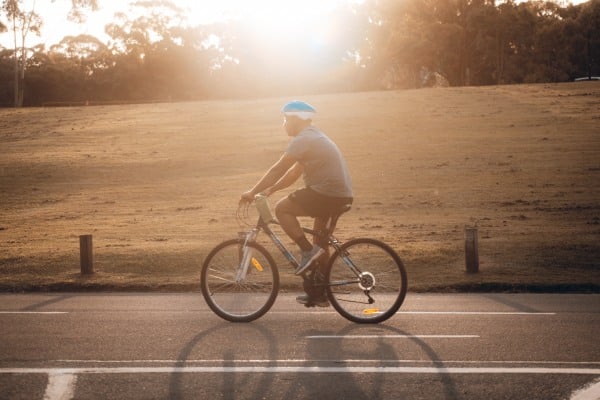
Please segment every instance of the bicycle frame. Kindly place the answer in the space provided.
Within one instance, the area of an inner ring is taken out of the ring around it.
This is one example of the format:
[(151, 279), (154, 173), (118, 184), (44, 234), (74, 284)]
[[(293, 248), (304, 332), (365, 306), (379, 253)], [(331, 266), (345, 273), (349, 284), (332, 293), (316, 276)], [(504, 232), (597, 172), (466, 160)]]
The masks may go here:
[[(261, 230), (265, 232), (278, 249), (290, 263), (292, 267), (297, 268), (299, 264), (297, 259), (294, 256), (287, 248), (281, 240), (269, 226), (271, 224), (282, 225), (274, 219), (269, 222), (265, 222), (259, 215), (257, 226), (245, 234), (242, 257), (240, 267), (236, 276), (236, 282), (242, 281), (245, 277), (251, 261), (252, 260), (251, 251), (247, 244), (255, 241)], [(356, 281), (337, 282), (330, 286), (344, 285), (350, 283), (356, 283), (360, 281), (360, 277), (362, 273), (353, 263), (348, 254), (342, 253), (341, 244), (333, 235), (329, 234), (327, 238), (329, 244), (340, 254), (344, 262), (353, 272), (358, 277)], [(321, 233), (309, 228), (302, 227), (303, 231), (313, 236), (321, 235)]]

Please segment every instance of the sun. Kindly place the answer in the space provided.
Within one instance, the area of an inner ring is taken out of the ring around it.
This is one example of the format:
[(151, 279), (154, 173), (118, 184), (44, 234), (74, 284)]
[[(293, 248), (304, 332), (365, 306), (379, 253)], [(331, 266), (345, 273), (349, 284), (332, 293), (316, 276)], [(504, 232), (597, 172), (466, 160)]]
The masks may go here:
[(299, 35), (303, 34), (315, 41), (328, 41), (328, 30), (326, 24), (323, 24), (323, 17), (341, 4), (351, 2), (360, 4), (361, 0), (305, 0), (301, 1), (293, 0), (232, 0), (208, 1), (187, 0), (187, 6), (190, 11), (189, 19), (192, 24), (202, 24), (227, 21), (240, 21), (251, 27), (256, 34), (274, 42), (281, 42), (292, 39)]

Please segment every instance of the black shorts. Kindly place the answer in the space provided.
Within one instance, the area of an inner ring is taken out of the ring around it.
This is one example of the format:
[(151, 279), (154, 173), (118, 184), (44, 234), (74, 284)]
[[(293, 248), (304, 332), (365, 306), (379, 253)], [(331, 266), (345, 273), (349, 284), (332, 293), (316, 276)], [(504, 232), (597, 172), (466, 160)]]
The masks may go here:
[(303, 208), (307, 215), (316, 218), (328, 219), (333, 215), (340, 212), (340, 209), (345, 205), (352, 204), (354, 198), (341, 197), (334, 197), (323, 195), (309, 188), (304, 188), (295, 191), (288, 196), (291, 201)]

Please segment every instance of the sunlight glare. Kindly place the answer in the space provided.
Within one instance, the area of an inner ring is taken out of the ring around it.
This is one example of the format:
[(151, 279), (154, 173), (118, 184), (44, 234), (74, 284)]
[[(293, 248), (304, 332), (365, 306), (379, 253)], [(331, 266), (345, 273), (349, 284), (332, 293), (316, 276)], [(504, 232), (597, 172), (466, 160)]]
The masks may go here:
[[(322, 24), (322, 17), (342, 3), (348, 3), (348, 0), (304, 0), (300, 2), (291, 0), (222, 0), (218, 2), (200, 2), (193, 0), (187, 0), (187, 6), (190, 11), (189, 19), (192, 24), (196, 23), (200, 24), (230, 20), (240, 20), (252, 27), (254, 33), (273, 42), (295, 41), (299, 36), (304, 35), (310, 40), (319, 44), (324, 44), (331, 40), (331, 33), (326, 24)], [(359, 3), (363, 1), (354, 0), (353, 3)]]

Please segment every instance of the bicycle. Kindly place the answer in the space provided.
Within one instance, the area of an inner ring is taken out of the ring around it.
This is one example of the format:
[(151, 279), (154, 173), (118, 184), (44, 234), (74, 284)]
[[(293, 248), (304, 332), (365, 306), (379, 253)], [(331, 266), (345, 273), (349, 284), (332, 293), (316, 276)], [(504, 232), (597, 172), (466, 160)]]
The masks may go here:
[[(350, 210), (350, 205), (346, 205), (328, 220), (326, 232), (318, 232), (308, 228), (302, 228), (307, 234), (324, 238), (334, 251), (325, 265), (314, 265), (302, 274), (304, 290), (310, 295), (322, 294), (324, 289), (330, 303), (339, 314), (352, 322), (361, 323), (380, 323), (394, 315), (403, 303), (407, 290), (407, 275), (400, 257), (390, 246), (378, 240), (370, 238), (356, 238), (342, 243), (332, 234), (341, 215)], [(279, 271), (274, 259), (267, 249), (255, 241), (258, 235), (263, 230), (295, 270), (299, 262), (270, 228), (271, 224), (280, 225), (272, 216), (265, 196), (257, 195), (255, 201), (259, 216), (256, 226), (248, 232), (240, 232), (238, 238), (225, 241), (213, 248), (204, 261), (201, 272), (201, 290), (204, 298), (211, 310), (223, 319), (233, 322), (250, 322), (264, 315), (273, 306), (279, 290)]]

